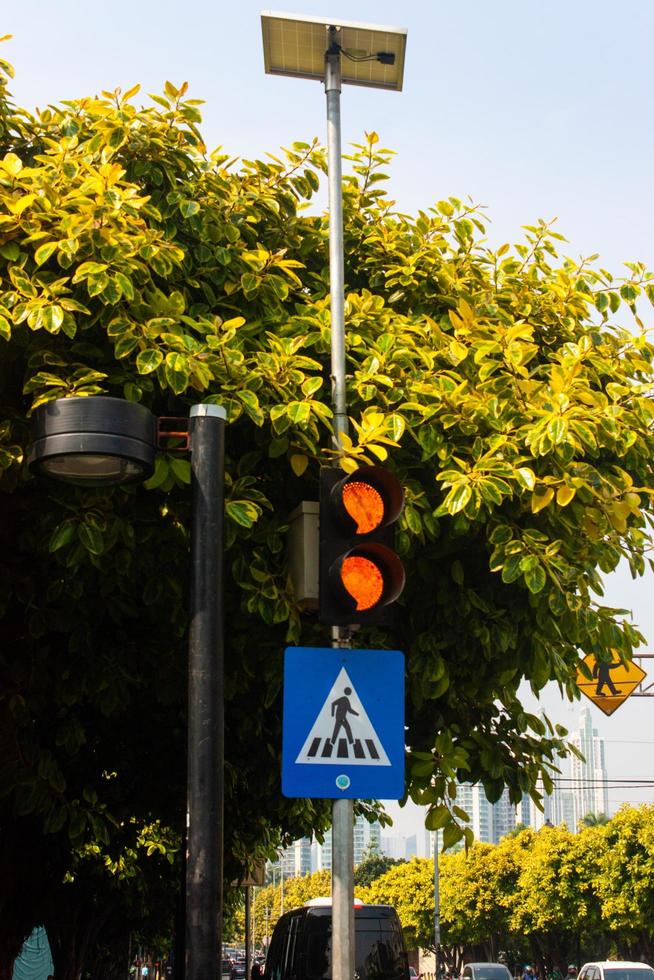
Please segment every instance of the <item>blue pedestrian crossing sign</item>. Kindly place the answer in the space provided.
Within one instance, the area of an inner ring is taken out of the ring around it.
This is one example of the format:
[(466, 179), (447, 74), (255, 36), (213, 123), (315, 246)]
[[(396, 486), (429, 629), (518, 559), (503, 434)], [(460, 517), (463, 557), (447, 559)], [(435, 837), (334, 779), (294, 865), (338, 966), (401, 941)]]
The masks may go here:
[(400, 799), (404, 794), (404, 655), (399, 651), (375, 650), (351, 650), (311, 647), (290, 647), (285, 650), (282, 764), (282, 791), (284, 796), (294, 798)]

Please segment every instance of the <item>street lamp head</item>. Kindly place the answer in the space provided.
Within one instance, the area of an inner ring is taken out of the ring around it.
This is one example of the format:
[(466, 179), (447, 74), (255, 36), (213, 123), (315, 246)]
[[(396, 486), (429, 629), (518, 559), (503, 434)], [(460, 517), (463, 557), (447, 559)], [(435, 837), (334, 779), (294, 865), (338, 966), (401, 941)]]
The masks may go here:
[(403, 28), (391, 27), (268, 11), (263, 11), (261, 16), (265, 71), (269, 73), (325, 81), (325, 54), (333, 43), (342, 55), (340, 71), (342, 83), (399, 91), (402, 89), (407, 31)]
[(32, 443), (28, 458), (28, 466), (32, 472), (39, 472), (65, 482), (88, 486), (105, 486), (145, 480), (153, 473), (157, 439), (156, 430), (156, 418), (145, 406), (117, 398), (103, 396), (75, 397), (55, 399), (38, 407), (33, 414)]

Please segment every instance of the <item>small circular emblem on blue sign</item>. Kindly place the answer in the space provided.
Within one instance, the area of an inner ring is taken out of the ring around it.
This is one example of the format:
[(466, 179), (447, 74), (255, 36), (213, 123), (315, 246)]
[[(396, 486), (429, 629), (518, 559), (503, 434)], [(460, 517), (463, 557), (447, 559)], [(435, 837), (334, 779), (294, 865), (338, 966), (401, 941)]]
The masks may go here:
[(345, 774), (340, 774), (336, 779), (336, 784), (337, 788), (343, 791), (347, 790), (350, 786), (351, 782), (350, 778)]

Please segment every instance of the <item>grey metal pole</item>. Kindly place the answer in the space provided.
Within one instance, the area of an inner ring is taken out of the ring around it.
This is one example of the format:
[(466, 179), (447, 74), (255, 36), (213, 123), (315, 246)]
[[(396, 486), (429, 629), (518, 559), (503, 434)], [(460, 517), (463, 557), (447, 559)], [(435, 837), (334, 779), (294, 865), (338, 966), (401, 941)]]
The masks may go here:
[(436, 830), (433, 835), (434, 845), (434, 933), (435, 955), (435, 972), (436, 980), (439, 980), (441, 973), (441, 941), (440, 918), (439, 858), (438, 839), (438, 833)]
[(347, 799), (333, 800), (332, 852), (332, 980), (354, 980), (354, 939), (353, 874), (354, 851), (353, 844), (353, 800)]
[(331, 359), (332, 401), (334, 412), (334, 440), (338, 445), (338, 437), (347, 431), (347, 405), (345, 381), (344, 277), (343, 213), (342, 194), (341, 128), (340, 98), (341, 88), (340, 51), (335, 43), (335, 30), (331, 27), (328, 32), (328, 47), (325, 66), (325, 85), (327, 117), (328, 183), (331, 334)]
[(246, 886), (245, 891), (245, 976), (246, 980), (251, 980), (252, 962), (252, 950), (251, 946), (252, 934), (251, 928), (252, 908), (252, 886)]
[(192, 497), (188, 717), (188, 826), (186, 889), (186, 980), (205, 980), (216, 975), (219, 968), (222, 935), (224, 708), (223, 670), (224, 666), (223, 582), (224, 516), (224, 451), (225, 409), (217, 405), (201, 404), (192, 407), (190, 413), (190, 440)]
[[(332, 406), (334, 411), (333, 436), (336, 449), (340, 444), (340, 435), (347, 432), (347, 405), (345, 371), (344, 270), (340, 99), (341, 87), (340, 51), (336, 43), (336, 30), (329, 27), (325, 67), (325, 85), (327, 117), (330, 285)], [(354, 976), (354, 895), (353, 864), (353, 801), (348, 799), (335, 799), (332, 806), (332, 980), (351, 980)], [(332, 645), (336, 647), (347, 645), (344, 634), (339, 628), (332, 628)]]

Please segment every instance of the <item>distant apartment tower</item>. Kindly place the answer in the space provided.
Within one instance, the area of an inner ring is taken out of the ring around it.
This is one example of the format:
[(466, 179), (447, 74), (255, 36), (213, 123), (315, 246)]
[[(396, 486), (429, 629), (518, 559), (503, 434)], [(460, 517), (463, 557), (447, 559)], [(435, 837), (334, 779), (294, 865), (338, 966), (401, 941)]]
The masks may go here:
[(497, 843), (504, 837), (515, 830), (517, 821), (516, 806), (510, 801), (508, 789), (505, 789), (500, 797), (492, 806), (492, 842)]
[[(377, 851), (381, 854), (381, 828), (378, 821), (370, 823), (362, 816), (358, 816), (355, 821), (354, 828), (354, 866), (360, 863), (371, 846), (375, 847)], [(317, 870), (332, 870), (332, 833), (330, 829), (325, 835), (324, 844), (318, 845), (317, 862)]]
[(553, 776), (553, 788), (551, 794), (546, 794), (541, 779), (535, 788), (542, 794), (542, 811), (532, 801), (529, 805), (524, 797), (519, 812), (519, 821), (538, 830), (548, 823), (554, 826), (565, 824), (570, 831), (575, 832), (579, 830), (581, 819), (589, 813), (608, 813), (607, 774), (605, 764), (604, 743), (593, 728), (590, 709), (583, 709), (580, 716), (579, 730), (570, 734), (570, 742), (580, 750), (585, 758), (583, 762), (575, 756), (570, 756), (570, 762), (561, 776)]
[(403, 836), (397, 835), (381, 836), (381, 852), (386, 856), (395, 860), (406, 858), (407, 839)]
[(282, 852), (281, 859), (282, 870), (284, 878), (287, 878), (305, 875), (311, 873), (311, 840), (308, 836), (296, 841)]
[(583, 754), (585, 761), (581, 761), (574, 755), (571, 759), (571, 792), (573, 800), (575, 829), (579, 829), (580, 820), (590, 813), (604, 813), (608, 815), (609, 809), (606, 766), (605, 761), (604, 742), (592, 726), (591, 712), (587, 707), (581, 710), (579, 722), (579, 730), (573, 733), (570, 740)]
[(489, 802), (481, 784), (473, 784), (462, 783), (457, 788), (456, 804), (468, 813), (470, 820), (468, 825), (473, 831), (475, 840), (485, 843), (497, 843), (503, 837), (514, 830), (516, 825), (516, 806), (510, 802), (508, 790), (505, 789), (499, 799), (494, 803)]

